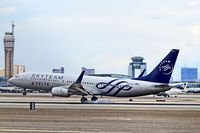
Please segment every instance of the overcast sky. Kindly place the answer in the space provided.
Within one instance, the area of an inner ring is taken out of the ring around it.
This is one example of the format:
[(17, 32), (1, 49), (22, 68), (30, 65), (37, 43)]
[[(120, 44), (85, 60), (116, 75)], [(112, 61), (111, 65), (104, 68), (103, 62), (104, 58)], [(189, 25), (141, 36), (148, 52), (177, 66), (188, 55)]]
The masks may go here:
[(77, 74), (81, 72), (81, 67), (95, 68), (97, 73), (115, 73), (128, 74), (128, 66), (131, 57), (138, 55), (144, 57), (147, 64), (147, 72), (149, 72), (166, 56), (171, 49), (176, 48), (180, 49), (180, 53), (177, 62), (173, 76), (175, 80), (180, 80), (180, 70), (182, 66), (191, 67), (200, 67), (200, 0), (111, 0), (24, 0), (0, 0), (0, 40), (2, 40), (0, 44), (0, 67), (4, 68), (4, 59), (3, 40), (4, 32), (11, 31), (11, 21), (15, 21), (15, 39), (16, 37), (14, 64), (22, 65), (26, 65), (26, 71), (50, 72), (54, 68), (65, 67), (65, 74)]

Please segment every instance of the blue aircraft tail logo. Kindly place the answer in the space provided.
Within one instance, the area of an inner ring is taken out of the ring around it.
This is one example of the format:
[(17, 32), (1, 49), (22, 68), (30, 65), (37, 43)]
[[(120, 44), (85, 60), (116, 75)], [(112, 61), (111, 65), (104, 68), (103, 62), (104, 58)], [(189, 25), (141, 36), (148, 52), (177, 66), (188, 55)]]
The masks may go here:
[(164, 75), (168, 75), (172, 73), (173, 71), (173, 64), (172, 66), (171, 61), (167, 60), (165, 60), (161, 62), (159, 66), (159, 71), (163, 73)]

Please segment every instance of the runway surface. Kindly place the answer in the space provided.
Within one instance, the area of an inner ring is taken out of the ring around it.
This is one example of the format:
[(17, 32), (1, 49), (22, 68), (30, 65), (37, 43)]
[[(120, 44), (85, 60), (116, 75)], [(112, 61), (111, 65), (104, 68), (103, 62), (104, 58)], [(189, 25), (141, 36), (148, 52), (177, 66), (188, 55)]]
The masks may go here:
[[(0, 94), (0, 132), (13, 133), (20, 132), (29, 132), (33, 133), (44, 132), (51, 133), (74, 132), (120, 132), (143, 133), (192, 133), (200, 133), (200, 96), (198, 95), (182, 95), (177, 98), (168, 98), (148, 96), (133, 98), (133, 101), (129, 101), (129, 98), (115, 98), (105, 97), (99, 98), (100, 103), (79, 104), (80, 97), (65, 98), (55, 97), (54, 98), (49, 94), (30, 94), (26, 96), (21, 96), (21, 94)], [(30, 110), (30, 102), (35, 102), (35, 110)]]

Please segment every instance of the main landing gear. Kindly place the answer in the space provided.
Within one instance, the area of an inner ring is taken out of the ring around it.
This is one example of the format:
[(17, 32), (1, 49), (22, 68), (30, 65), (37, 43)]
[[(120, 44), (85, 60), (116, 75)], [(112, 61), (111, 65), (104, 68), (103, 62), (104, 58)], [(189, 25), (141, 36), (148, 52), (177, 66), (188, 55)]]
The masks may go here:
[(97, 97), (93, 96), (91, 99), (91, 101), (97, 101), (99, 99)]
[[(83, 96), (82, 95), (81, 102), (82, 103), (84, 103), (88, 102), (87, 98)], [(92, 102), (94, 102), (98, 100), (99, 99), (95, 96), (94, 95), (91, 99)]]
[(86, 103), (87, 102), (87, 98), (86, 98), (83, 96), (82, 95), (81, 102), (82, 103)]

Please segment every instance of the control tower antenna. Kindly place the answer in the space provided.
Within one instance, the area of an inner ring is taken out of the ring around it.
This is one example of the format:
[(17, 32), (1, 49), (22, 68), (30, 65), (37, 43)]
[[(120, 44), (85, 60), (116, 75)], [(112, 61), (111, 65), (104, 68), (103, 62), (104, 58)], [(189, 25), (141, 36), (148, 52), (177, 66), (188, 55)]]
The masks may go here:
[(14, 29), (15, 25), (13, 20), (11, 26), (12, 24), (12, 32), (14, 36)]

